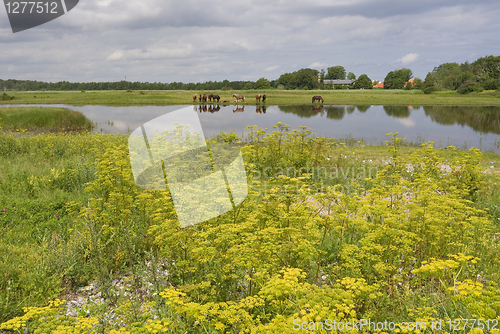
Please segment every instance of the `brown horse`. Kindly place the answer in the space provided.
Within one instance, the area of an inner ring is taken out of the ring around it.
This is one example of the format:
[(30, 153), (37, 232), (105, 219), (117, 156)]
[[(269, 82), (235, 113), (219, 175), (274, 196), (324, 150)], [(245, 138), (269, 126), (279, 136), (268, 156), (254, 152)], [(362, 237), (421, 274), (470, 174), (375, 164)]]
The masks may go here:
[(207, 99), (208, 97), (205, 93), (202, 98), (202, 102), (205, 102), (203, 103), (207, 102)]
[(234, 97), (236, 98), (236, 102), (238, 102), (240, 100), (245, 101), (245, 97), (242, 95), (233, 94), (233, 98)]
[(196, 102), (197, 96), (198, 98), (197, 94), (194, 94), (193, 97), (193, 102)]
[(262, 97), (262, 94), (257, 94), (256, 97), (257, 102), (261, 103), (260, 102)]
[(217, 100), (218, 103), (220, 99), (220, 96), (215, 94), (213, 95), (212, 96), (213, 101)]
[(320, 96), (313, 96), (312, 99), (312, 103), (314, 103), (316, 101), (321, 101), (319, 102), (324, 103), (324, 101), (322, 97)]

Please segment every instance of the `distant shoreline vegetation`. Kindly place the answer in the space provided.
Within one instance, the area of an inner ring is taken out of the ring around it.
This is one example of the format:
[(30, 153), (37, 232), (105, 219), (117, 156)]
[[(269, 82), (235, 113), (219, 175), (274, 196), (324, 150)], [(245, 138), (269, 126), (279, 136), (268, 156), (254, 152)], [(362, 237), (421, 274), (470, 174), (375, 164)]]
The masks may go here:
[[(191, 83), (173, 82), (169, 83), (153, 82), (131, 82), (123, 80), (116, 82), (73, 82), (63, 81), (54, 83), (30, 80), (0, 79), (0, 90), (7, 91), (56, 91), (137, 90), (248, 90), (282, 89), (287, 90), (342, 89), (368, 89), (377, 88), (378, 81), (372, 81), (366, 74), (362, 74), (357, 78), (353, 72), (346, 73), (344, 66), (333, 66), (326, 69), (318, 70), (307, 68), (301, 69), (291, 73), (285, 73), (275, 80), (269, 80), (263, 77), (255, 81), (208, 81), (201, 83)], [(414, 78), (411, 70), (406, 68), (393, 70), (388, 73), (383, 83), (383, 89), (417, 89), (429, 94), (435, 91), (454, 90), (462, 94), (487, 90), (500, 90), (500, 57), (491, 55), (477, 59), (472, 63), (445, 63), (440, 65), (427, 74), (425, 80)], [(346, 80), (344, 79), (356, 80), (352, 85), (340, 85), (324, 84), (322, 80)]]

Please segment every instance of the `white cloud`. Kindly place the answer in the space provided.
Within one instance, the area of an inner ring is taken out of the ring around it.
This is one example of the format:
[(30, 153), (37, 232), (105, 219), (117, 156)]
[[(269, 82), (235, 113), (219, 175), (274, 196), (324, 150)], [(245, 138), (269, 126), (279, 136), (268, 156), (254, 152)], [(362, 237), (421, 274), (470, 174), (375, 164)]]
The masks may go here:
[(419, 54), (415, 53), (410, 53), (397, 60), (397, 62), (399, 62), (403, 64), (403, 65), (407, 65), (414, 62), (419, 58)]
[(271, 72), (277, 70), (279, 67), (279, 65), (274, 65), (276, 66), (272, 66), (265, 68), (266, 73), (267, 72)]
[(324, 68), (328, 66), (329, 65), (323, 62), (313, 62), (313, 63), (306, 67), (314, 69)]
[(125, 51), (121, 50), (117, 50), (107, 57), (107, 60), (118, 60), (122, 59), (125, 54)]

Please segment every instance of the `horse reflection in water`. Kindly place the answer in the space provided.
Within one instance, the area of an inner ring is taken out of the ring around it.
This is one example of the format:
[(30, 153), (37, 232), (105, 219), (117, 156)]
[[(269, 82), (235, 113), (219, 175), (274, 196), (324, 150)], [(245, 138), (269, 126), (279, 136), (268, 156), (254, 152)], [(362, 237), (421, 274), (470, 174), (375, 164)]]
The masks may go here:
[(235, 110), (233, 110), (233, 113), (242, 112), (244, 112), (244, 108), (246, 107), (242, 106), (241, 108), (238, 106), (237, 105)]
[(197, 109), (196, 105), (193, 109), (193, 111), (201, 113), (204, 112), (208, 112), (212, 113), (220, 111), (221, 107), (220, 105), (199, 105)]
[(213, 106), (215, 105), (210, 105), (209, 109), (208, 111), (212, 113), (220, 111), (221, 107), (219, 105)]
[(266, 111), (266, 107), (262, 107), (258, 106), (256, 108), (256, 113), (260, 114), (264, 113), (265, 115)]
[(319, 105), (313, 105), (312, 107), (312, 111), (318, 113), (323, 112), (324, 110), (324, 109), (323, 105), (317, 104)]

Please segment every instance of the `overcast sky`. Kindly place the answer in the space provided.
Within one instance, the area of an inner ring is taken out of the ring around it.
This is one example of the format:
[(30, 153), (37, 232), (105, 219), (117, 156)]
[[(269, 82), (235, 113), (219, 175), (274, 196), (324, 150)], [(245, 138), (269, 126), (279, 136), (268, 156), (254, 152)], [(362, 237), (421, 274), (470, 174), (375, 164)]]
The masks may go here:
[(73, 82), (112, 81), (120, 80), (150, 82), (196, 82), (228, 80), (256, 80), (261, 77), (276, 79), (283, 73), (309, 67), (319, 70), (338, 65), (357, 75), (366, 74), (373, 80), (383, 80), (389, 71), (405, 67), (411, 69), (416, 77), (424, 78), (434, 67), (445, 62), (471, 62), (480, 57), (500, 54), (500, 0), (307, 0), (219, 0), (211, 1), (189, 0), (81, 0), (75, 8), (61, 17), (43, 25), (13, 34), (4, 5), (0, 10), (0, 79), (25, 79), (55, 82), (65, 80)]

